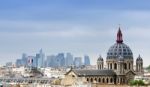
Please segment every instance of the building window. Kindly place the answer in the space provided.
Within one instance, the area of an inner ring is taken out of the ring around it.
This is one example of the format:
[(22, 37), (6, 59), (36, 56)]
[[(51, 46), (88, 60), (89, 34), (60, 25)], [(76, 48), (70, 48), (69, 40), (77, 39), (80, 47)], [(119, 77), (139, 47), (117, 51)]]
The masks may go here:
[(122, 83), (124, 83), (124, 79), (122, 77)]
[(96, 83), (97, 82), (97, 78), (95, 78)]
[(106, 80), (108, 84), (109, 82), (108, 77)]
[(114, 82), (113, 81), (112, 77), (110, 80), (110, 83)]
[(87, 78), (87, 81), (89, 81), (89, 78)]
[(120, 78), (120, 83), (122, 83), (122, 78)]
[(119, 51), (122, 51), (122, 49), (119, 49)]
[(114, 69), (117, 69), (117, 64), (115, 62), (114, 67)]
[(129, 70), (130, 68), (130, 62), (129, 64)]
[(103, 80), (103, 83), (105, 83), (105, 79), (103, 78), (102, 82)]
[(126, 49), (123, 49), (123, 51), (126, 51)]
[(124, 68), (126, 71), (127, 68), (127, 64), (125, 62), (124, 64)]
[(127, 55), (126, 51), (124, 54), (125, 55)]
[(112, 69), (112, 63), (110, 63), (110, 69)]
[(99, 78), (98, 82), (101, 82), (101, 78)]
[(119, 78), (117, 79), (118, 81), (117, 82), (119, 83)]
[(93, 78), (91, 78), (91, 82), (93, 82)]

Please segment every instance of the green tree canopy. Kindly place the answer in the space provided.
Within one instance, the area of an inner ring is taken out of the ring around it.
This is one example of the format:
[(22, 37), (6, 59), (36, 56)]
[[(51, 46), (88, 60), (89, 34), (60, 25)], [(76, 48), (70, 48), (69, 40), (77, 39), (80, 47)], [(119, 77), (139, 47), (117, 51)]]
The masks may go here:
[(130, 83), (131, 86), (144, 86), (145, 85), (143, 81), (144, 80), (131, 80)]

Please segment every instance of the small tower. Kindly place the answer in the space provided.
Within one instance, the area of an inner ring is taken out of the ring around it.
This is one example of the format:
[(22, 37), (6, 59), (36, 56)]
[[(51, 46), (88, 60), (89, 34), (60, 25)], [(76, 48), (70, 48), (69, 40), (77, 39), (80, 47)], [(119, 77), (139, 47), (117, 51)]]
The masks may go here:
[(139, 56), (136, 60), (136, 71), (138, 75), (143, 74), (143, 60), (140, 55)]
[(102, 70), (104, 66), (104, 61), (102, 57), (100, 55), (99, 58), (97, 60), (97, 68), (98, 70)]

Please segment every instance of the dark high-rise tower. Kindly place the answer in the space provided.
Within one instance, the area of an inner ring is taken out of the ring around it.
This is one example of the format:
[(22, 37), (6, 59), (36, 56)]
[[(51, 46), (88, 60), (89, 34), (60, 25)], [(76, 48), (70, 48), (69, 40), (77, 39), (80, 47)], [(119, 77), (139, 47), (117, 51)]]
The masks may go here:
[(90, 60), (89, 56), (85, 55), (84, 58), (84, 65), (90, 65)]

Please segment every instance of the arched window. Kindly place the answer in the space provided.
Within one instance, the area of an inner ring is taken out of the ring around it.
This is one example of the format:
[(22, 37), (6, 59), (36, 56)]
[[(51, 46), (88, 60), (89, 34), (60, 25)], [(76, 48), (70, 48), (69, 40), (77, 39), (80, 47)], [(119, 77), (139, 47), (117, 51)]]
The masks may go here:
[(97, 82), (97, 78), (95, 78), (96, 83)]
[(129, 70), (130, 68), (130, 62), (129, 64)]
[(110, 83), (114, 82), (113, 81), (112, 77), (110, 80)]
[(117, 64), (115, 62), (114, 67), (114, 69), (117, 69)]
[(127, 64), (125, 62), (124, 64), (124, 68), (126, 71), (127, 68)]
[(108, 84), (109, 82), (108, 77), (106, 80)]
[(124, 78), (122, 78), (122, 83), (124, 83)]
[(105, 79), (103, 78), (102, 82), (103, 80), (103, 83), (105, 83)]
[(120, 78), (120, 83), (122, 83), (122, 78)]
[(112, 69), (112, 63), (110, 63), (110, 69)]
[(89, 78), (87, 78), (87, 81), (89, 81)]
[(98, 82), (101, 82), (101, 78), (100, 79), (99, 77)]
[(93, 78), (91, 78), (91, 82), (93, 82)]

